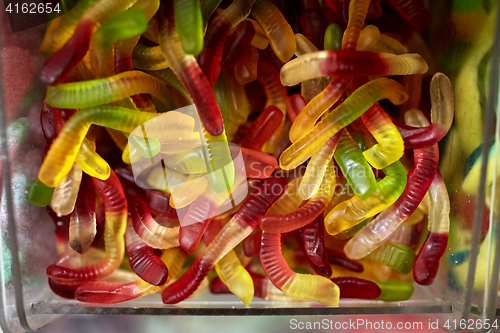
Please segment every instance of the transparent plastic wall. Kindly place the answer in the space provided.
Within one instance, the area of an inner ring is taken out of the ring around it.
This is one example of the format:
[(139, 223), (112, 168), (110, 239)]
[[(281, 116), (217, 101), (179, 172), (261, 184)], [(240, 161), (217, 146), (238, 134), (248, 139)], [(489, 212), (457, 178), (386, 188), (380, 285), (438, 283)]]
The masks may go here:
[[(0, 259), (0, 326), (4, 332), (18, 332), (38, 329), (66, 314), (209, 315), (291, 315), (442, 313), (459, 322), (464, 320), (469, 331), (482, 331), (477, 325), (469, 326), (469, 320), (495, 318), (500, 258), (497, 241), (500, 231), (497, 227), (500, 207), (499, 150), (500, 119), (497, 115), (500, 47), (495, 1), (478, 1), (483, 7), (451, 14), (454, 1), (428, 1), (432, 22), (430, 32), (424, 36), (429, 46), (424, 56), (433, 71), (440, 70), (448, 75), (454, 85), (457, 106), (452, 130), (440, 144), (440, 168), (450, 194), (451, 204), (451, 227), (448, 248), (441, 261), (438, 275), (433, 285), (426, 287), (416, 286), (414, 295), (409, 301), (393, 303), (348, 300), (342, 301), (339, 308), (330, 308), (308, 303), (276, 303), (254, 300), (249, 309), (232, 296), (214, 296), (206, 292), (198, 298), (173, 306), (164, 306), (158, 294), (115, 305), (86, 304), (57, 297), (49, 288), (45, 270), (56, 259), (55, 238), (55, 225), (45, 209), (33, 206), (26, 202), (25, 191), (28, 183), (36, 178), (45, 148), (45, 141), (40, 126), (40, 111), (46, 89), (38, 79), (43, 59), (38, 51), (46, 26), (40, 26), (13, 34), (6, 17), (2, 15), (0, 47), (4, 64), (6, 56), (5, 47), (16, 47), (27, 51), (33, 61), (34, 78), (25, 97), (13, 111), (7, 108), (16, 91), (24, 89), (20, 76), (26, 76), (27, 68), (0, 67), (0, 83), (3, 93), (0, 97), (1, 187), (2, 191), (0, 208), (2, 245)], [(463, 179), (469, 172), (477, 172), (477, 179), (471, 188), (463, 189)], [(423, 40), (415, 36), (411, 46), (422, 51)], [(463, 38), (469, 33), (472, 39)], [(450, 332), (454, 327), (444, 327)]]

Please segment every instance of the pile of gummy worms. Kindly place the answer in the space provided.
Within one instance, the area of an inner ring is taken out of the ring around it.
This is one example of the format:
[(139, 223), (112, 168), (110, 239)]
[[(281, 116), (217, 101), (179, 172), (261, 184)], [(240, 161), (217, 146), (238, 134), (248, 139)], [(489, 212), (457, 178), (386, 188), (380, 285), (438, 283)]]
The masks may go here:
[[(57, 223), (56, 240), (58, 259), (46, 269), (50, 287), (59, 296), (94, 303), (116, 303), (159, 292), (165, 305), (179, 303), (209, 288), (214, 293), (233, 293), (247, 306), (255, 296), (272, 301), (311, 301), (337, 307), (340, 297), (402, 302), (412, 297), (414, 283), (432, 285), (448, 241), (450, 203), (446, 187), (438, 169), (439, 153), (437, 144), (449, 131), (455, 114), (452, 84), (444, 74), (434, 73), (428, 87), (420, 88), (429, 66), (420, 54), (406, 51), (410, 36), (420, 35), (430, 24), (430, 15), (420, 0), (326, 0), (274, 2), (269, 0), (81, 0), (74, 9), (50, 23), (40, 49), (46, 60), (40, 76), (47, 89), (40, 120), (46, 140), (46, 153), (37, 179), (30, 183), (27, 201), (46, 208)], [(197, 110), (200, 135), (196, 134), (194, 120), (175, 110), (193, 104)], [(419, 109), (423, 89), (430, 92), (430, 120)], [(131, 166), (152, 160), (158, 161), (137, 178)], [(249, 192), (235, 207), (228, 205), (242, 184)], [(244, 172), (236, 166), (235, 154), (241, 154)], [(223, 167), (226, 171), (222, 180), (216, 173)], [(421, 244), (425, 223), (429, 232)], [(138, 130), (147, 124), (147, 135)]]

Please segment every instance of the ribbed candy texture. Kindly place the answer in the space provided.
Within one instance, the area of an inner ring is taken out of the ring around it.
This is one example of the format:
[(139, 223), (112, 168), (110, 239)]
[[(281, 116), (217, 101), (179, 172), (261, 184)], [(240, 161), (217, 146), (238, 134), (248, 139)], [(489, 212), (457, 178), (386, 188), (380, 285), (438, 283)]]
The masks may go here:
[(267, 209), (270, 205), (284, 190), (286, 186), (286, 182), (283, 178), (274, 177), (269, 179), (251, 194), (231, 220), (225, 225), (206, 249), (202, 256), (197, 259), (190, 267), (183, 276), (165, 290), (162, 295), (163, 302), (166, 304), (172, 304), (177, 303), (185, 299), (194, 293), (208, 273), (220, 259), (224, 256), (252, 232), (258, 223), (258, 219)]
[(312, 301), (317, 302), (331, 306), (338, 306), (339, 296), (340, 292), (338, 286), (326, 278), (318, 275), (298, 274), (292, 271), (286, 262), (281, 252), (281, 238), (280, 234), (274, 234), (263, 232), (262, 237), (260, 259), (263, 268), (273, 284), (284, 293), (291, 297), (306, 301)]
[(279, 10), (271, 1), (265, 0), (258, 0), (252, 9), (252, 15), (262, 28), (270, 41), (270, 44), (274, 52), (282, 62), (288, 62), (294, 54), (296, 50), (296, 44), (293, 31), (289, 24)]
[(271, 233), (283, 233), (292, 231), (300, 228), (312, 222), (325, 209), (327, 204), (331, 199), (334, 193), (335, 184), (336, 180), (336, 176), (333, 162), (330, 160), (318, 192), (303, 206), (289, 213), (281, 214), (271, 214), (261, 217), (259, 223), (261, 229)]
[(386, 78), (381, 78), (370, 82), (364, 85), (351, 94), (342, 104), (325, 117), (315, 126), (313, 130), (304, 135), (285, 151), (280, 157), (280, 166), (287, 170), (295, 168), (320, 149), (328, 140), (332, 136), (351, 123), (361, 115), (378, 100), (386, 98), (390, 99), (393, 104), (401, 104), (406, 100), (408, 96), (401, 85), (394, 81)]
[(410, 54), (396, 55), (388, 53), (375, 53), (368, 51), (320, 51), (306, 54), (290, 61), (283, 66), (280, 76), (282, 84), (286, 86), (292, 86), (304, 81), (324, 76), (341, 75), (379, 75), (383, 76), (396, 75), (422, 74), (427, 72), (428, 66), (420, 55), (416, 54)]
[(123, 259), (124, 253), (124, 235), (126, 226), (127, 214), (127, 203), (122, 187), (116, 174), (112, 172), (110, 178), (105, 181), (93, 179), (94, 185), (103, 200), (106, 218), (104, 234), (104, 238), (106, 257), (98, 263), (80, 268), (73, 269), (52, 265), (47, 268), (47, 275), (55, 281), (61, 284), (70, 285), (76, 285), (86, 281), (99, 279), (109, 275), (118, 268)]
[(384, 169), (385, 178), (377, 183), (377, 189), (368, 199), (362, 200), (356, 196), (348, 200), (342, 202), (335, 206), (328, 214), (325, 219), (325, 223), (327, 232), (332, 235), (336, 235), (351, 228), (366, 219), (379, 213), (393, 204), (402, 193), (406, 185), (406, 172), (401, 162), (397, 161)]
[(136, 233), (132, 225), (132, 221), (128, 220), (125, 236), (125, 243), (130, 266), (137, 275), (139, 277), (146, 282), (158, 286), (163, 285), (167, 281), (168, 273), (168, 268), (154, 253), (154, 249), (143, 242), (141, 238)]
[(439, 153), (437, 145), (427, 148), (414, 150), (414, 166), (407, 176), (407, 184), (402, 194), (396, 202), (370, 222), (346, 244), (344, 250), (347, 256), (354, 259), (358, 259), (367, 255), (373, 251), (392, 235), (398, 226), (402, 223), (415, 211), (425, 195), (436, 173), (439, 159)]

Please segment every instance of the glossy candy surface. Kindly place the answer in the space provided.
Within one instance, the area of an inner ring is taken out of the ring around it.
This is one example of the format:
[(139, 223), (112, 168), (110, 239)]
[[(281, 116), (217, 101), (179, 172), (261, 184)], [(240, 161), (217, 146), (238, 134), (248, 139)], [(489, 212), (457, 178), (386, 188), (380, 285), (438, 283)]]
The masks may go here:
[[(41, 71), (41, 82), (48, 86), (39, 120), (45, 140), (45, 154), (37, 180), (32, 181), (25, 196), (31, 204), (46, 206), (56, 225), (57, 260), (47, 270), (50, 288), (59, 296), (83, 302), (113, 304), (160, 292), (164, 304), (175, 304), (199, 295), (209, 286), (213, 293), (233, 293), (246, 306), (254, 306), (253, 296), (276, 302), (316, 302), (326, 306), (338, 306), (340, 297), (399, 302), (411, 298), (413, 281), (424, 286), (434, 282), (442, 255), (448, 247), (451, 206), (457, 190), (476, 196), (481, 172), (480, 122), (488, 86), (489, 56), (494, 15), (484, 14), (486, 32), (479, 34), (461, 68), (444, 68), (444, 72), (457, 72), (457, 115), (451, 81), (436, 69), (449, 57), (448, 42), (435, 46), (435, 32), (444, 13), (432, 13), (439, 18), (429, 30), (429, 11), (436, 5), (420, 0), (282, 1), (260, 0), (82, 0), (69, 12), (50, 23), (40, 51), (48, 58)], [(22, 118), (9, 127), (8, 157), (14, 154), (32, 128), (31, 118)], [(493, 171), (497, 145), (493, 144), (488, 157), (487, 199), (494, 217), (497, 211), (491, 198), (498, 173)], [(462, 179), (452, 166), (469, 158)], [(463, 32), (452, 5), (451, 20), (459, 37)], [(457, 255), (456, 272), (460, 272), (467, 257)], [(427, 218), (429, 222), (427, 239), (418, 248)], [(462, 137), (468, 121), (472, 132), (468, 143)], [(458, 222), (472, 219), (458, 211)], [(462, 99), (469, 87), (473, 102)], [(434, 53), (447, 53), (442, 59), (432, 59)], [(436, 145), (450, 132), (443, 148)], [(440, 147), (445, 157), (438, 169)], [(430, 112), (431, 125), (423, 117)]]

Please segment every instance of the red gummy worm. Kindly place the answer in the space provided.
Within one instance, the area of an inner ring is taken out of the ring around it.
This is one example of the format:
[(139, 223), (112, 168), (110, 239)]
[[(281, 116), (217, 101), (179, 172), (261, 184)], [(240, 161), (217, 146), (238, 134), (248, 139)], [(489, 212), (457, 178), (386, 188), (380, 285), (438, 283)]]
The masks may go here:
[(237, 27), (233, 32), (231, 36), (224, 46), (221, 63), (221, 70), (226, 70), (235, 66), (235, 65), (247, 50), (247, 49), (255, 35), (255, 29), (252, 23), (249, 21), (243, 20)]
[(214, 219), (207, 228), (206, 231), (203, 236), (204, 242), (207, 246), (211, 243), (223, 227), (223, 225), (219, 219)]
[(287, 113), (291, 121), (293, 122), (298, 115), (304, 108), (306, 104), (306, 102), (304, 98), (301, 94), (294, 94), (288, 96), (286, 101)]
[[(166, 57), (175, 73), (192, 98), (198, 110), (199, 115), (202, 122), (207, 131), (213, 136), (218, 136), (222, 134), (224, 130), (223, 118), (213, 92), (211, 84), (196, 61), (194, 57), (186, 55), (183, 51), (179, 41), (175, 37), (176, 31), (174, 18), (173, 1), (169, 0), (161, 1), (158, 13), (160, 28), (160, 41), (161, 45), (166, 45), (163, 43), (173, 43), (168, 48), (172, 50)], [(162, 50), (165, 54), (167, 46), (165, 46)], [(216, 76), (212, 84), (217, 80)], [(225, 36), (222, 40), (224, 42)], [(220, 52), (222, 55), (222, 48)], [(218, 65), (220, 68), (220, 61)]]
[(292, 233), (292, 234), (299, 247), (299, 248), (295, 249), (293, 253), (298, 264), (302, 263), (307, 264), (314, 270), (316, 274), (329, 278), (332, 274), (331, 266), (325, 253), (325, 261), (321, 260), (321, 264), (318, 265), (312, 261), (308, 253), (306, 252), (304, 240), (304, 235), (303, 228), (301, 228)]
[(330, 266), (330, 262), (328, 260), (328, 256), (324, 241), (325, 234), (325, 230), (324, 221), (321, 213), (317, 218), (307, 225), (302, 228), (302, 238), (305, 252), (307, 256), (311, 262), (318, 266)]
[(262, 267), (274, 285), (281, 290), (285, 283), (292, 278), (295, 273), (291, 270), (284, 258), (281, 251), (281, 234), (273, 234), (265, 232), (262, 232), (261, 246), (260, 259)]
[(390, 2), (400, 15), (417, 30), (422, 33), (430, 24), (431, 19), (430, 14), (426, 9), (423, 4), (421, 0), (390, 0)]
[(161, 286), (167, 281), (168, 275), (168, 269), (164, 263), (154, 253), (154, 249), (143, 242), (141, 238), (136, 233), (130, 221), (127, 226), (125, 237), (125, 244), (128, 255), (130, 267), (141, 279), (150, 284), (157, 286)]
[(181, 247), (189, 254), (194, 252), (207, 228), (216, 212), (219, 207), (210, 199), (203, 195), (201, 195), (194, 200), (184, 218), (180, 227), (179, 236), (179, 242)]
[(75, 293), (78, 286), (67, 286), (60, 284), (49, 278), (48, 281), (49, 286), (52, 291), (57, 295), (63, 298), (70, 299), (75, 299)]
[(328, 258), (330, 263), (333, 265), (339, 266), (351, 271), (359, 273), (363, 272), (364, 269), (362, 265), (358, 262), (354, 260), (347, 258), (343, 253), (337, 252), (333, 252), (329, 251)]
[(274, 105), (270, 105), (261, 113), (257, 119), (253, 121), (251, 125), (248, 127), (240, 143), (242, 147), (260, 151), (262, 147), (265, 143), (272, 135), (280, 125), (282, 121), (283, 117), (283, 112)]
[(194, 293), (208, 273), (214, 266), (217, 261), (225, 255), (252, 232), (258, 223), (258, 219), (268, 208), (277, 197), (283, 192), (287, 185), (286, 180), (276, 176), (267, 180), (249, 196), (232, 219), (228, 222), (206, 249), (203, 255), (197, 259), (179, 279), (165, 289), (162, 295), (162, 299), (165, 304), (174, 304), (184, 300)]
[(221, 68), (221, 62), (224, 44), (225, 41), (232, 27), (231, 22), (222, 15), (220, 18), (215, 20), (207, 29), (204, 40), (204, 48), (197, 58), (199, 66), (212, 86), (215, 83), (219, 75)]
[(170, 195), (164, 193), (159, 191), (153, 190), (147, 190), (146, 193), (146, 202), (151, 211), (157, 216), (164, 217), (169, 219), (174, 220), (178, 219), (178, 211), (174, 208), (170, 206)]
[(368, 51), (363, 51), (344, 50), (340, 51), (327, 51), (327, 57), (319, 63), (319, 71), (323, 76), (344, 75), (387, 75), (390, 70), (390, 66), (380, 54)]
[(444, 233), (441, 234), (429, 232), (429, 233), (416, 258), (413, 267), (413, 275), (416, 282), (421, 285), (431, 285), (435, 279), (439, 266), (440, 259), (446, 250), (448, 241), (448, 234)]
[(94, 23), (89, 19), (79, 22), (72, 37), (68, 40), (64, 46), (49, 57), (44, 64), (41, 71), (41, 80), (45, 85), (52, 86), (62, 83), (71, 70), (83, 59), (88, 50), (90, 45), (90, 41), (94, 31)]
[[(121, 261), (117, 259), (112, 262), (113, 258), (107, 257), (95, 264), (75, 269), (68, 268), (55, 265), (50, 265), (47, 269), (47, 275), (55, 280), (56, 282), (70, 285), (79, 284), (83, 282), (102, 278), (110, 274), (120, 265)], [(95, 187), (99, 193), (104, 205), (106, 216), (106, 224), (113, 222), (108, 222), (108, 217), (127, 216), (127, 203), (122, 186), (117, 176), (111, 168), (110, 177), (105, 181), (94, 178), (92, 178)], [(115, 254), (119, 249), (113, 249), (107, 251)], [(115, 240), (109, 240), (115, 243)], [(110, 225), (109, 228), (115, 227)]]
[(261, 217), (259, 224), (261, 229), (267, 232), (274, 233), (286, 233), (303, 227), (311, 222), (326, 208), (326, 204), (324, 200), (319, 200), (320, 198), (315, 199), (310, 199), (305, 205), (290, 213), (286, 214), (271, 214)]
[(370, 299), (374, 299), (378, 298), (381, 294), (381, 290), (379, 286), (375, 283), (371, 281), (359, 278), (353, 277), (339, 277), (330, 279), (339, 287), (340, 291), (340, 298), (347, 298)]
[(397, 128), (401, 135), (404, 141), (405, 148), (410, 149), (420, 149), (429, 147), (439, 142), (448, 132), (442, 128), (438, 125), (432, 122), (429, 126), (423, 127), (413, 127), (402, 123), (392, 118), (393, 123)]
[(260, 252), (260, 248), (261, 236), (262, 232), (260, 230), (253, 234), (252, 234), (245, 239), (242, 244), (243, 245), (243, 249), (245, 256), (249, 257), (253, 257), (258, 255)]

